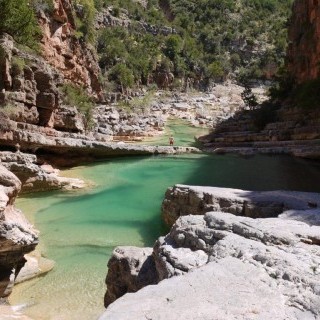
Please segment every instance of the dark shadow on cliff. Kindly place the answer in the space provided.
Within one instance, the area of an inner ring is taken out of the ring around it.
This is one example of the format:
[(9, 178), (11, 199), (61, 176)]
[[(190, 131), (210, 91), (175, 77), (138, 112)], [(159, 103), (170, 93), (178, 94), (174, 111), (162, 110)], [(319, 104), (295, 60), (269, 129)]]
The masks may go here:
[[(274, 103), (270, 101), (267, 101), (250, 110), (244, 109), (239, 110), (231, 117), (220, 121), (212, 131), (208, 135), (200, 137), (199, 139), (204, 145), (208, 144), (212, 147), (231, 146), (233, 137), (237, 135), (243, 135), (241, 142), (253, 142), (250, 138), (250, 134), (257, 134), (263, 132), (268, 124), (275, 122), (279, 120), (279, 116), (278, 112), (281, 106), (279, 103)], [(234, 140), (234, 145), (236, 145), (238, 141)], [(269, 131), (265, 134), (268, 135)]]

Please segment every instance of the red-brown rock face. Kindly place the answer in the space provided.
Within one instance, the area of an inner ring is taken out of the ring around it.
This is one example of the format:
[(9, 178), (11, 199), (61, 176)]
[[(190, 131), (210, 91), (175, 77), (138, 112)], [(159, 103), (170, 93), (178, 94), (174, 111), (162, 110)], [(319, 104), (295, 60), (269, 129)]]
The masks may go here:
[(75, 84), (83, 86), (96, 97), (100, 97), (101, 93), (101, 87), (99, 83), (98, 77), (100, 70), (96, 59), (92, 50), (85, 44), (74, 37), (75, 27), (73, 5), (72, 0), (53, 0), (55, 10), (51, 16), (46, 15), (42, 13), (39, 19), (40, 26), (43, 32), (42, 46), (43, 50), (43, 55), (46, 61), (62, 73), (65, 79)]
[(293, 13), (291, 21), (291, 25), (289, 31), (288, 67), (290, 73), (293, 77), (296, 83), (300, 83), (318, 78), (320, 75), (320, 64), (319, 66), (320, 58), (320, 0), (296, 0), (293, 7)]

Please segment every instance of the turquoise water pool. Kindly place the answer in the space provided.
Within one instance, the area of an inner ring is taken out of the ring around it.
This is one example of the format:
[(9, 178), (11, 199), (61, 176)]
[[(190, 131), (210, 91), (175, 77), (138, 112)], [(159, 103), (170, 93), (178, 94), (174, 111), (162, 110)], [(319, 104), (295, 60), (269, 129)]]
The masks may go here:
[(160, 207), (167, 187), (176, 184), (208, 185), (258, 190), (285, 189), (311, 191), (320, 191), (320, 168), (319, 163), (284, 157), (258, 156), (246, 159), (236, 156), (196, 155), (166, 156), (123, 158), (69, 170), (66, 174), (83, 178), (93, 182), (94, 186), (86, 190), (71, 192), (55, 192), (34, 195), (19, 199), (17, 204), (41, 232), (41, 249), (47, 257), (56, 261), (55, 269), (45, 276), (16, 286), (10, 302), (16, 305), (26, 305), (25, 312), (34, 319), (85, 320), (96, 319), (103, 310), (103, 297), (105, 290), (104, 280), (107, 272), (107, 262), (114, 247), (120, 245), (151, 246), (158, 236), (167, 232), (160, 219)]

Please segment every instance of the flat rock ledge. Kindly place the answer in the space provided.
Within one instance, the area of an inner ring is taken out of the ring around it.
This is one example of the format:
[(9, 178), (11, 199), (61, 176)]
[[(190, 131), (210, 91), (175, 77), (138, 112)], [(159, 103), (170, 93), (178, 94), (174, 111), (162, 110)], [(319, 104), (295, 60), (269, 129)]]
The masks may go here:
[(314, 225), (320, 225), (320, 193), (313, 193), (289, 191), (249, 191), (237, 189), (210, 187), (179, 185), (179, 184), (167, 189), (164, 200), (162, 204), (162, 217), (166, 224), (172, 226), (179, 217), (190, 214), (197, 215), (201, 215), (211, 211), (221, 211), (231, 213), (235, 215), (253, 217), (251, 218), (284, 217), (293, 217)]
[(32, 151), (32, 153), (41, 155), (42, 159), (46, 160), (50, 163), (59, 166), (70, 166), (81, 163), (118, 156), (145, 155), (170, 154), (191, 153), (200, 153), (199, 149), (193, 147), (173, 146), (156, 146), (132, 144), (121, 142), (117, 143), (113, 142), (105, 142), (96, 140), (94, 136), (71, 133), (60, 132), (49, 128), (41, 128), (37, 126), (28, 124), (16, 123), (9, 121), (9, 127), (5, 130), (0, 130), (0, 143), (8, 148), (15, 148), (17, 143), (20, 145), (21, 151), (26, 152)]
[[(220, 189), (220, 207), (200, 215), (194, 215), (188, 211), (175, 222), (169, 234), (158, 239), (153, 249), (122, 247), (117, 248), (110, 262), (107, 280), (115, 276), (118, 280), (125, 279), (126, 283), (118, 282), (118, 285), (131, 291), (130, 285), (139, 277), (139, 269), (143, 270), (143, 274), (157, 274), (150, 282), (146, 281), (144, 288), (134, 293), (128, 293), (109, 305), (99, 320), (154, 319), (179, 320), (250, 319), (320, 319), (320, 226), (312, 223), (319, 221), (320, 214), (317, 208), (320, 198), (320, 194), (276, 191), (263, 193), (253, 192), (254, 197), (249, 198), (250, 191), (215, 188), (189, 187), (194, 191), (206, 193), (210, 188), (217, 196)], [(243, 199), (250, 199), (257, 209), (259, 203), (271, 213), (273, 206), (277, 217), (265, 218), (254, 218), (246, 216), (238, 216), (236, 208), (243, 207)], [(117, 262), (131, 267), (120, 270)], [(229, 204), (223, 204), (221, 199), (225, 199), (228, 194)], [(109, 297), (114, 289), (108, 285)], [(145, 263), (148, 259), (149, 266), (146, 271)], [(187, 186), (175, 186), (186, 190)], [(281, 212), (278, 202), (283, 204)], [(185, 200), (189, 199), (186, 191)], [(111, 301), (105, 301), (107, 306)]]
[(0, 151), (0, 160), (1, 164), (17, 176), (21, 182), (21, 193), (25, 193), (64, 189), (68, 190), (85, 188), (86, 184), (83, 180), (75, 178), (64, 177), (60, 175), (60, 170), (54, 168), (50, 165), (45, 163), (40, 163), (36, 155), (20, 152)]

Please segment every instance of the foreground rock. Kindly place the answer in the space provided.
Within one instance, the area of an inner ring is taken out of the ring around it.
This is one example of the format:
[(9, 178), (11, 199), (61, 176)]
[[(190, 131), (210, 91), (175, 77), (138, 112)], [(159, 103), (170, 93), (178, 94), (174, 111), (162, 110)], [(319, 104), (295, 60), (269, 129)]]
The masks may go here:
[(112, 257), (108, 263), (108, 268), (113, 271), (108, 274), (106, 280), (107, 286), (109, 288), (105, 296), (105, 305), (109, 305), (119, 297), (128, 292), (135, 292), (148, 285), (157, 283), (157, 275), (155, 271), (155, 266), (153, 258), (151, 256), (152, 252), (152, 248), (121, 247), (115, 249)]
[(26, 262), (22, 269), (20, 271), (15, 281), (16, 284), (19, 283), (29, 280), (33, 278), (38, 277), (41, 275), (44, 275), (53, 269), (55, 265), (54, 261), (43, 257), (39, 251), (35, 250), (30, 253), (25, 255)]
[[(160, 282), (156, 285), (148, 286), (133, 294), (127, 294), (110, 305), (100, 320), (135, 319), (246, 319), (318, 319), (320, 315), (320, 227), (319, 194), (313, 194), (293, 192), (277, 192), (253, 193), (253, 199), (249, 199), (249, 191), (213, 188), (215, 203), (210, 203), (217, 208), (202, 215), (193, 215), (183, 216), (178, 219), (167, 236), (158, 239), (149, 258), (153, 259), (155, 267), (150, 264), (149, 272), (155, 272), (158, 276), (146, 285)], [(254, 218), (234, 215), (239, 208), (243, 208), (247, 205), (255, 207), (254, 212), (268, 212), (267, 216), (275, 218)], [(138, 260), (146, 249), (132, 248), (117, 248), (128, 261)], [(131, 271), (122, 269), (121, 273), (116, 274), (118, 279), (136, 279), (140, 264), (131, 264)], [(208, 190), (199, 186), (197, 191), (207, 195)], [(109, 270), (109, 280), (116, 269), (114, 264)], [(188, 203), (188, 192), (185, 191), (185, 202)], [(115, 288), (110, 285), (111, 295)], [(191, 213), (186, 206), (186, 214)], [(195, 187), (189, 187), (195, 192)], [(279, 218), (275, 216), (282, 212)]]
[(30, 223), (26, 220), (21, 211), (14, 207), (14, 201), (21, 187), (21, 183), (18, 178), (4, 167), (0, 165), (0, 297), (5, 297), (10, 294), (14, 281), (20, 270), (25, 264), (24, 254), (25, 254), (34, 250), (38, 242), (38, 236), (37, 232)]
[(111, 305), (101, 319), (204, 319), (317, 319), (320, 314), (319, 270), (320, 256), (319, 237), (320, 227), (310, 227), (305, 223), (289, 220), (283, 220), (275, 218), (259, 219), (240, 217), (220, 212), (212, 212), (202, 216), (190, 216), (180, 218), (167, 237), (159, 239), (153, 254), (159, 275), (159, 281), (166, 278), (156, 286), (149, 286), (134, 294), (128, 294)]

